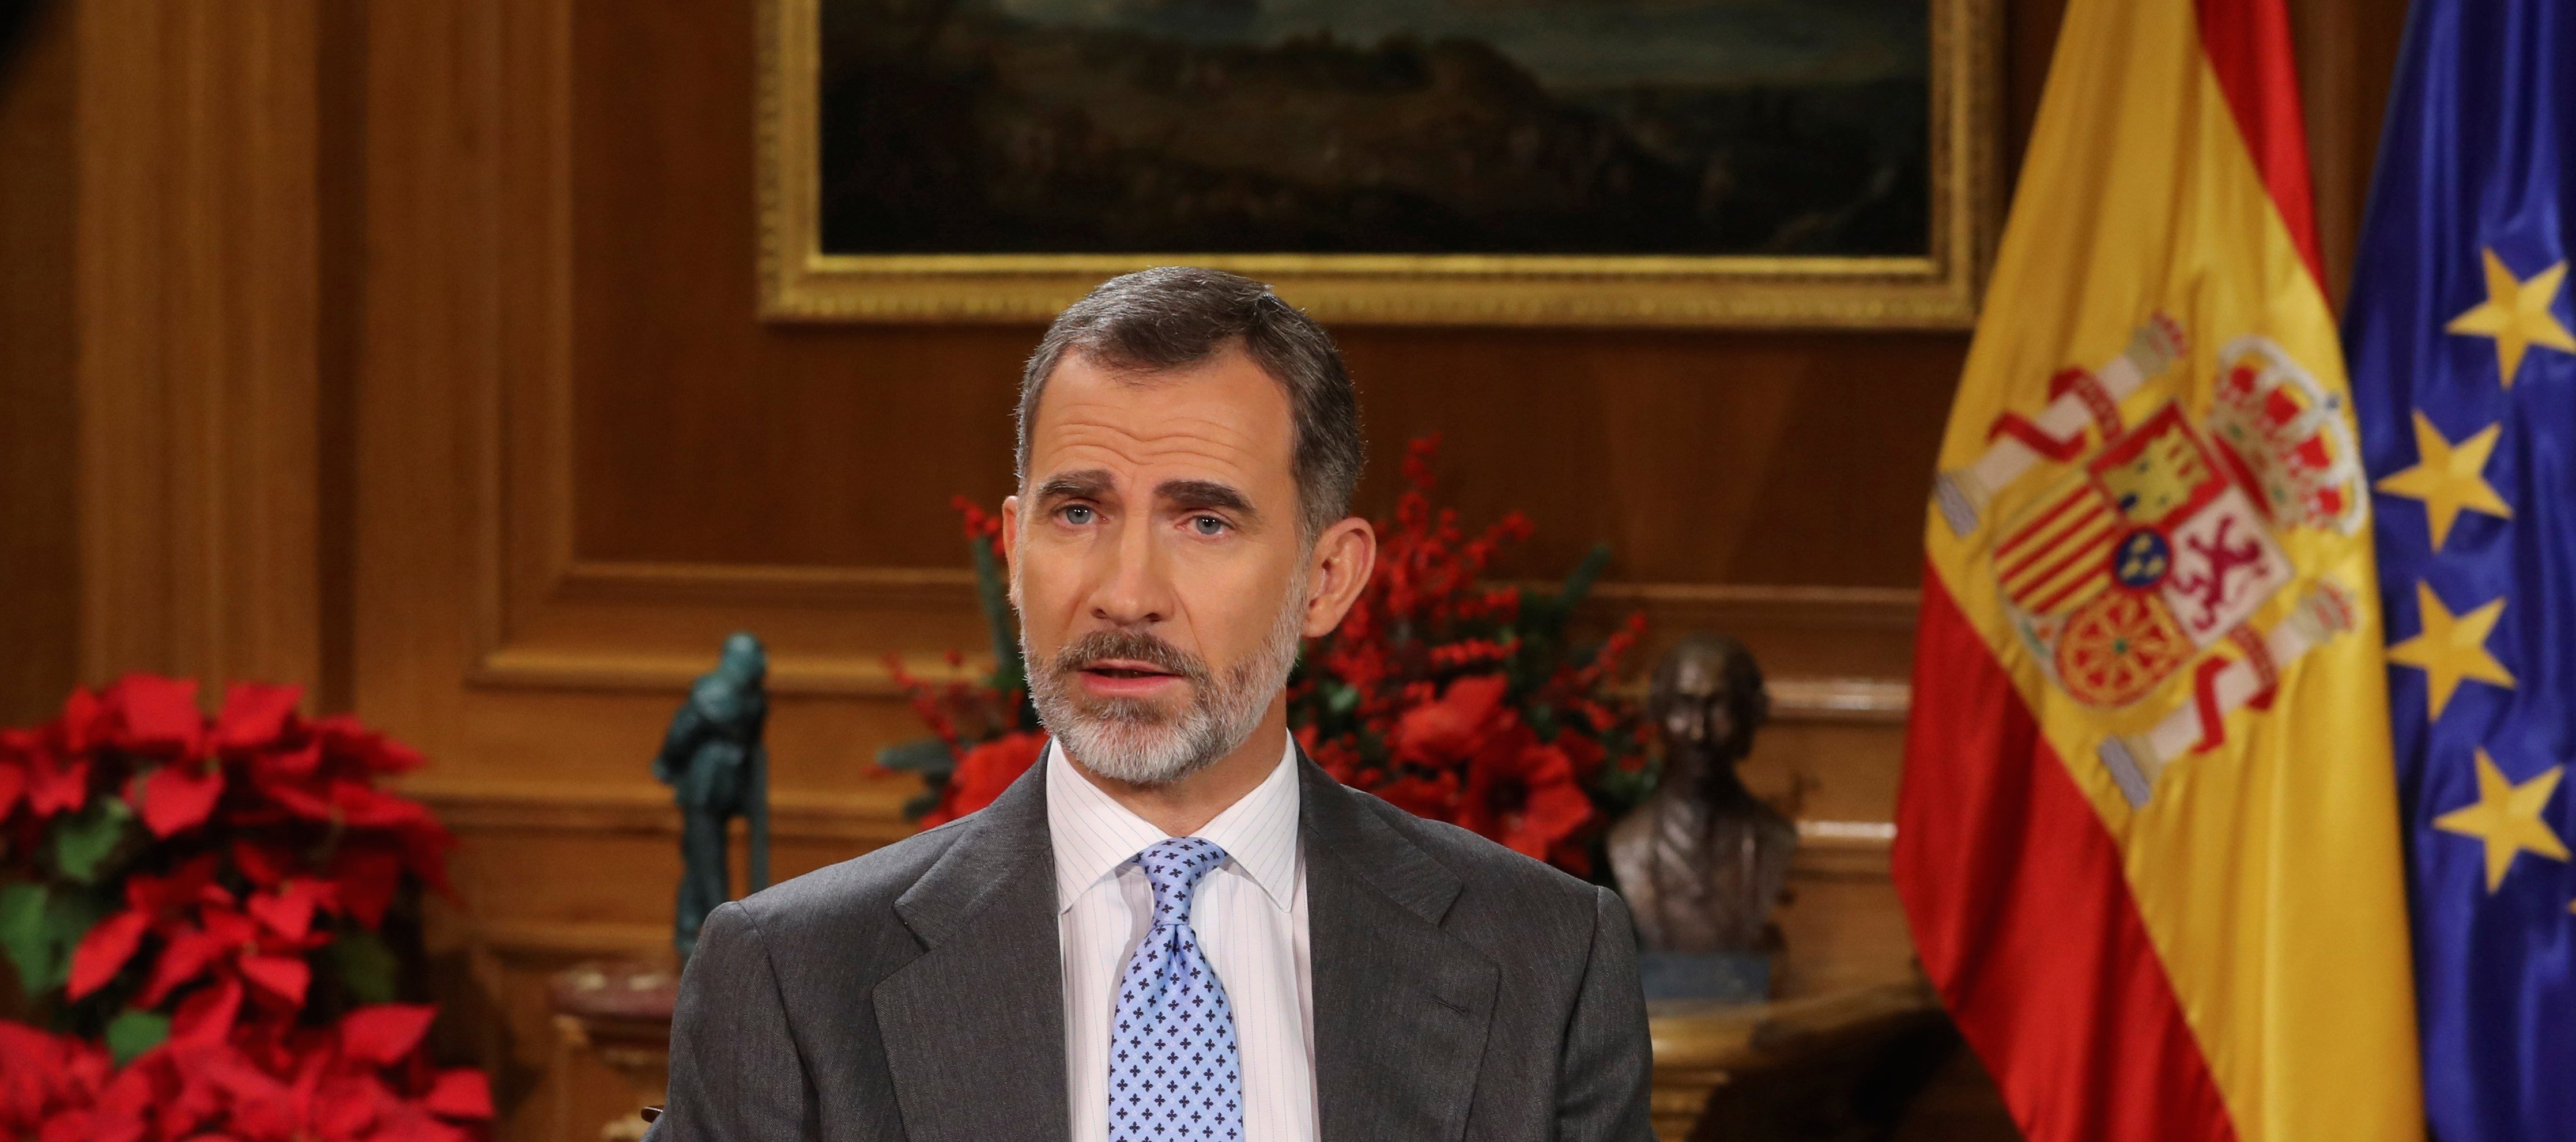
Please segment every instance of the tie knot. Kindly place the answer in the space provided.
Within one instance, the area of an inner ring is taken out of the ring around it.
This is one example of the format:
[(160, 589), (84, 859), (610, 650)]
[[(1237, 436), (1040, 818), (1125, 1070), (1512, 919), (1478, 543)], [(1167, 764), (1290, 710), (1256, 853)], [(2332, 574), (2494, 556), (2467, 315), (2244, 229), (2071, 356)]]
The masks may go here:
[(1163, 840), (1142, 850), (1136, 858), (1147, 877), (1154, 893), (1157, 909), (1156, 922), (1170, 920), (1187, 921), (1194, 888), (1207, 872), (1223, 861), (1227, 854), (1216, 843), (1197, 837), (1181, 837)]

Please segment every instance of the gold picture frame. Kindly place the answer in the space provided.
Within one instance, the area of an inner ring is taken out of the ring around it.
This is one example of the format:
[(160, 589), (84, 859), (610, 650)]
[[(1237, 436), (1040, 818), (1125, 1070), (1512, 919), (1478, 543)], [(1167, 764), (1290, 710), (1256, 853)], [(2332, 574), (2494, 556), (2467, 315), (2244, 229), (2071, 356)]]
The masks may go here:
[(1440, 325), (1951, 329), (1973, 325), (1999, 221), (1999, 0), (1924, 0), (1930, 7), (1929, 252), (1924, 256), (1875, 257), (1454, 254), (1420, 255), (1346, 254), (825, 254), (820, 248), (820, 0), (759, 0), (757, 132), (759, 315), (766, 320), (808, 322), (1024, 322), (1045, 320), (1107, 277), (1157, 264), (1202, 264), (1257, 277), (1326, 322)]

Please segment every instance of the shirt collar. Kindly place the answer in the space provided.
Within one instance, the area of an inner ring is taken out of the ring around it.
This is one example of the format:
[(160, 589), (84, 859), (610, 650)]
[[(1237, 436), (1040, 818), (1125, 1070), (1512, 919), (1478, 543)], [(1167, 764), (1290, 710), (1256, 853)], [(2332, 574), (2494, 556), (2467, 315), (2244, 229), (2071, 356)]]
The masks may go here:
[[(1098, 881), (1113, 874), (1145, 848), (1167, 838), (1163, 831), (1127, 809), (1081, 774), (1057, 744), (1050, 742), (1047, 752), (1046, 793), (1061, 912)], [(1281, 761), (1260, 784), (1193, 834), (1223, 847), (1232, 865), (1259, 884), (1276, 908), (1290, 909), (1296, 885), (1297, 835), (1300, 801), (1293, 744), (1283, 743)]]

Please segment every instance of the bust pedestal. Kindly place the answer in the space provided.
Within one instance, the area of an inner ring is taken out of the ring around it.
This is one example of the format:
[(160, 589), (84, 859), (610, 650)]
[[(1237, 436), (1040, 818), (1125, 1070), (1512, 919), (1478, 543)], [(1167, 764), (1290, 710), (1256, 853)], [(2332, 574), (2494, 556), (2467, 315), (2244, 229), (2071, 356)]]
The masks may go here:
[(1955, 1049), (1955, 1036), (1928, 985), (1916, 979), (1850, 988), (1802, 998), (1741, 1005), (1675, 999), (1648, 1004), (1654, 1059), (1651, 1101), (1654, 1130), (1660, 1142), (1769, 1142), (1773, 1140), (1882, 1137), (1870, 1118), (1902, 1110), (1936, 1066)]
[[(647, 1128), (640, 1109), (666, 1102), (670, 1026), (677, 989), (677, 974), (669, 964), (638, 961), (583, 963), (556, 975), (549, 985), (549, 999), (563, 1048), (592, 1055), (627, 1082), (632, 1101), (614, 1109), (566, 1106), (559, 1117), (573, 1128), (565, 1142), (596, 1137), (604, 1142), (636, 1142)], [(603, 1119), (594, 1136), (583, 1123)]]

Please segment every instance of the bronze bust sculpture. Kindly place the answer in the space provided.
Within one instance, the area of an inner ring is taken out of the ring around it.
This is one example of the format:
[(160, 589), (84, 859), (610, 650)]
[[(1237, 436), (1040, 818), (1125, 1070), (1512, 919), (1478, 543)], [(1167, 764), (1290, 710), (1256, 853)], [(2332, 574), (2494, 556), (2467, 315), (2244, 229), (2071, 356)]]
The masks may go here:
[(1655, 792), (1613, 826), (1608, 841), (1610, 862), (1637, 924), (1650, 997), (1759, 999), (1766, 988), (1770, 916), (1782, 893), (1798, 834), (1792, 822), (1748, 791), (1737, 772), (1769, 710), (1759, 665), (1740, 642), (1724, 636), (1694, 635), (1680, 642), (1660, 660), (1653, 678), (1647, 710), (1664, 743), (1664, 767)]

